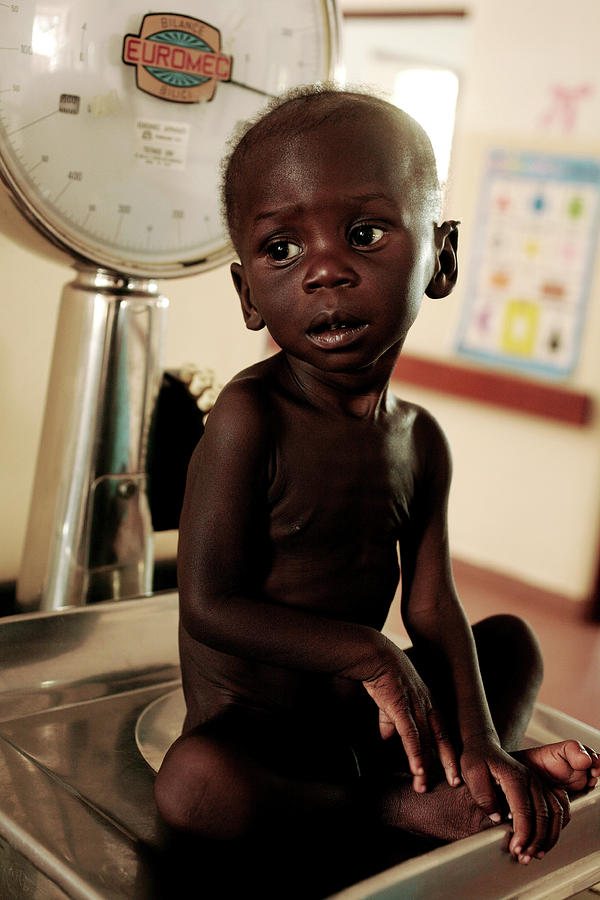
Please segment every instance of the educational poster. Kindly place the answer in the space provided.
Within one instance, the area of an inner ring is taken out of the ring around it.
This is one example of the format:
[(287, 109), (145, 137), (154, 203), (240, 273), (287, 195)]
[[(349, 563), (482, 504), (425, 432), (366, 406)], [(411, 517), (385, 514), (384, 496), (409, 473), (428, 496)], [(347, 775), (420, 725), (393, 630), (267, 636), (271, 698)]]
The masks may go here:
[(474, 254), (468, 279), (464, 313), (459, 329), (457, 352), (480, 360), (551, 378), (565, 376), (573, 370), (577, 361), (598, 236), (600, 185), (600, 160), (503, 150), (492, 152), (475, 230)]

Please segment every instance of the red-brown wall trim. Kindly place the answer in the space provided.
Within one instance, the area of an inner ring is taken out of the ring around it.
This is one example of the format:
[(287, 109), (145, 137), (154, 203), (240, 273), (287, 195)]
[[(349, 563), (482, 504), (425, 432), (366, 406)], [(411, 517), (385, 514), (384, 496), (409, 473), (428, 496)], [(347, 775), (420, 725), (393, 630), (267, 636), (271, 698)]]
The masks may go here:
[(503, 373), (488, 371), (455, 363), (448, 363), (407, 354), (403, 354), (399, 359), (393, 374), (393, 379), (443, 393), (458, 396), (479, 402), (553, 419), (569, 424), (582, 426), (588, 424), (592, 416), (592, 399), (589, 395), (556, 385), (544, 383)]

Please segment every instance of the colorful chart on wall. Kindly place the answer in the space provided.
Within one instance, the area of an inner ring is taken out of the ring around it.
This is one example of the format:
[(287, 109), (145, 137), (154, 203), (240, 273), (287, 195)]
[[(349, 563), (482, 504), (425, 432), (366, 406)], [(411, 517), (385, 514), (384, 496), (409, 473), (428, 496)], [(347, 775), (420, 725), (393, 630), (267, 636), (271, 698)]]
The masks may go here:
[(564, 377), (573, 370), (577, 362), (598, 237), (600, 198), (600, 160), (496, 149), (491, 155), (475, 229), (474, 254), (468, 278), (464, 312), (459, 328), (457, 349), (459, 353), (487, 362), (551, 378)]

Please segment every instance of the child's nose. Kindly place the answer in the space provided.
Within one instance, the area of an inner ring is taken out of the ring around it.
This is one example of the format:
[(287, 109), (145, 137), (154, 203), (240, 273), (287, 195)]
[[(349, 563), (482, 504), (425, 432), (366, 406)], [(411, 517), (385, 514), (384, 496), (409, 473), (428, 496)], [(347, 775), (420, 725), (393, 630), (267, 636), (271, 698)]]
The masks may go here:
[(310, 293), (322, 288), (331, 288), (347, 286), (355, 286), (360, 281), (359, 276), (344, 250), (340, 248), (326, 247), (311, 255), (303, 281), (303, 287), (306, 292)]

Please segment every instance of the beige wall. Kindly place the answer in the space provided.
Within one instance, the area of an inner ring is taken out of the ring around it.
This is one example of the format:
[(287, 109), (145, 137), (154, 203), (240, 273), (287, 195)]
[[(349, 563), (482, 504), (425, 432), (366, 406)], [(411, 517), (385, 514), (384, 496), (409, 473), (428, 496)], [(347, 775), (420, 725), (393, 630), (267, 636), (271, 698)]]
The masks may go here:
[[(589, 593), (597, 562), (600, 482), (600, 424), (596, 416), (593, 426), (580, 430), (412, 389), (404, 394), (426, 405), (438, 416), (449, 436), (455, 456), (455, 476), (450, 513), (453, 550), (462, 558), (491, 567), (578, 600)], [(597, 0), (576, 0), (550, 8), (544, 0), (480, 0), (469, 4), (472, 14), (471, 47), (462, 90), (447, 214), (462, 220), (461, 272), (468, 269), (478, 182), (488, 148), (498, 142), (600, 156), (600, 87), (594, 42), (600, 22)], [(1, 335), (2, 390), (0, 394), (4, 439), (0, 444), (0, 474), (3, 515), (0, 520), (0, 580), (16, 578), (24, 535), (60, 292), (71, 276), (68, 266), (47, 262), (0, 235), (0, 268), (2, 272)], [(245, 332), (226, 268), (214, 272), (160, 285), (171, 301), (166, 352), (167, 368), (189, 360), (214, 367), (223, 380), (263, 353), (263, 336)], [(465, 282), (443, 305), (427, 301), (409, 344), (410, 351), (450, 357)], [(539, 123), (553, 83), (591, 83), (596, 91), (585, 105), (575, 131), (544, 130)], [(600, 279), (596, 273), (581, 361), (571, 383), (600, 399)], [(343, 9), (398, 7), (380, 0), (344, 1)], [(444, 5), (420, 1), (419, 7)]]
[[(552, 14), (544, 0), (498, 2), (491, 0), (473, 3), (471, 50), (459, 108), (457, 137), (447, 200), (447, 215), (463, 220), (461, 261), (463, 278), (456, 293), (443, 307), (428, 303), (411, 338), (410, 348), (422, 353), (449, 354), (458, 322), (469, 263), (480, 178), (489, 148), (504, 145), (600, 157), (600, 84), (593, 36), (600, 24), (600, 10), (595, 0), (577, 0), (567, 5), (552, 5)], [(451, 530), (455, 554), (579, 600), (592, 590), (598, 561), (600, 496), (600, 422), (597, 414), (590, 428), (579, 429), (422, 393), (420, 398), (437, 414), (447, 431), (454, 450), (455, 476), (451, 510)], [(568, 384), (600, 398), (600, 266), (596, 266), (589, 304), (581, 359)], [(558, 119), (549, 127), (542, 124), (554, 84), (572, 88), (588, 83), (594, 93), (580, 105), (575, 127), (568, 131)]]

